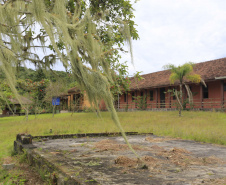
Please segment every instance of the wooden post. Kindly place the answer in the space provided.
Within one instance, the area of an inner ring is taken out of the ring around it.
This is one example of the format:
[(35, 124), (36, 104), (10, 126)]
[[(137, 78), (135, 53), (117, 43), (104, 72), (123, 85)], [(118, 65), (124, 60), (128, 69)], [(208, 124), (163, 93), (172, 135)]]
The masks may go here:
[(221, 89), (220, 87), (221, 96), (220, 94), (221, 97), (221, 107), (223, 110), (224, 106), (224, 82), (222, 79), (221, 84)]
[(158, 88), (156, 88), (156, 108), (158, 108)]
[[(136, 100), (137, 100), (137, 89), (135, 92)], [(136, 104), (137, 101), (135, 101), (135, 110), (137, 107), (137, 102)]]
[[(169, 107), (171, 110), (171, 92), (169, 92)], [(171, 90), (171, 88), (167, 89), (170, 90)]]
[(127, 93), (126, 99), (127, 101), (127, 112), (128, 110), (128, 91)]
[(200, 85), (200, 97), (201, 109), (203, 109), (203, 87), (201, 83)]

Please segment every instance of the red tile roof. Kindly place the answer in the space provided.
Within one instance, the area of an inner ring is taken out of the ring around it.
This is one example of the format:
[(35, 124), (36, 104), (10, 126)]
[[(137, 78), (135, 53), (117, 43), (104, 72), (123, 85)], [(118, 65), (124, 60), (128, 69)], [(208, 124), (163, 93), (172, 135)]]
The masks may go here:
[[(195, 64), (194, 69), (194, 73), (201, 75), (201, 78), (205, 81), (215, 80), (215, 77), (226, 77), (226, 58), (222, 58), (222, 59), (213, 60), (205, 62)], [(169, 86), (171, 85), (169, 79), (171, 73), (170, 70), (163, 70), (165, 71), (161, 71), (143, 75), (140, 75), (145, 79), (138, 82), (135, 82), (134, 78), (131, 78), (131, 84), (130, 88), (131, 90), (140, 89), (151, 88)]]

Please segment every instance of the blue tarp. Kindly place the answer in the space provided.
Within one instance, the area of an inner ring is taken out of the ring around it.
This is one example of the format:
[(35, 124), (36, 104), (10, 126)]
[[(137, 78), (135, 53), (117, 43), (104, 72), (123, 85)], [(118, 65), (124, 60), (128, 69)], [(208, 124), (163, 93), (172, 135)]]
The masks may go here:
[(52, 99), (52, 105), (60, 105), (60, 97), (55, 97), (53, 98)]

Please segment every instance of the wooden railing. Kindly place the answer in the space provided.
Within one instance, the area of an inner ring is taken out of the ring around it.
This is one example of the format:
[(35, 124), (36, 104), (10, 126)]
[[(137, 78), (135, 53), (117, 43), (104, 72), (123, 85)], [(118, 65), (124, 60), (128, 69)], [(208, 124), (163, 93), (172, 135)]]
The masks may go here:
[[(140, 105), (137, 103), (122, 103), (118, 105), (115, 106), (116, 109), (125, 110), (138, 109), (143, 110), (148, 109), (146, 110), (155, 109), (177, 109), (179, 106), (177, 102), (175, 101), (171, 101), (173, 102), (167, 102), (163, 103), (159, 102), (148, 103), (141, 105)], [(201, 109), (199, 110), (206, 109), (219, 109), (226, 110), (226, 100), (222, 102), (220, 99), (203, 99), (205, 100), (201, 101), (194, 100), (193, 104), (188, 104), (187, 102), (186, 106), (183, 107), (186, 109)]]
[[(145, 103), (147, 104), (139, 105), (139, 103), (131, 102), (133, 103), (128, 103), (124, 102), (119, 104), (120, 105), (115, 105), (115, 109), (120, 111), (135, 110), (174, 110), (178, 108), (179, 107), (177, 101), (175, 100), (170, 101), (172, 102), (163, 102), (165, 103), (159, 102), (154, 102), (156, 101)], [(191, 103), (191, 105), (187, 103), (185, 109), (198, 110), (208, 110), (215, 109), (219, 110), (226, 111), (226, 100), (223, 101), (223, 102), (219, 99), (212, 99), (208, 98), (210, 99), (204, 99), (203, 101), (199, 101), (196, 99), (195, 98), (192, 105)], [(68, 107), (68, 110), (71, 111), (83, 111), (88, 109), (90, 108), (85, 106), (79, 105), (78, 105), (73, 108)], [(107, 109), (105, 107), (101, 108), (100, 106), (100, 111), (101, 109), (103, 111)]]

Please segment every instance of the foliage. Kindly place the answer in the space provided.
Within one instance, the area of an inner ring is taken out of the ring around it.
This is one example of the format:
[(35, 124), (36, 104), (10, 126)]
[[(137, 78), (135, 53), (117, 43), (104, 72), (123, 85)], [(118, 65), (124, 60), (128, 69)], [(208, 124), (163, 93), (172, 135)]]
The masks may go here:
[(196, 74), (193, 72), (193, 68), (194, 64), (190, 62), (180, 65), (178, 67), (174, 66), (176, 65), (170, 64), (164, 66), (165, 69), (169, 69), (171, 70), (170, 81), (173, 85), (176, 81), (179, 81), (180, 90), (179, 93), (176, 89), (174, 90), (173, 91), (173, 95), (175, 95), (177, 99), (179, 106), (179, 116), (181, 116), (181, 109), (182, 109), (185, 102), (183, 101), (183, 97), (182, 86), (185, 86), (189, 99), (189, 103), (192, 104), (193, 102), (193, 98), (192, 93), (189, 87), (186, 83), (186, 80), (191, 82), (198, 83), (202, 80), (200, 75)]
[(145, 94), (144, 96), (140, 96), (134, 97), (136, 96), (132, 97), (135, 99), (133, 101), (135, 102), (138, 110), (143, 110), (147, 109), (147, 97)]
[(194, 63), (189, 62), (182, 65), (176, 66), (172, 64), (165, 65), (164, 68), (166, 69), (170, 69), (171, 71), (170, 80), (173, 85), (177, 79), (181, 84), (186, 82), (184, 81), (187, 80), (195, 83), (199, 83), (201, 80), (201, 79), (200, 75), (196, 74), (194, 74), (193, 69)]
[[(113, 65), (115, 66), (111, 69), (114, 71), (118, 71), (116, 72), (118, 73), (114, 72), (113, 79), (113, 80), (114, 81), (110, 82), (111, 87), (110, 88), (112, 94), (114, 98), (114, 100), (117, 100), (119, 94), (122, 95), (120, 94), (126, 93), (130, 91), (131, 80), (132, 79), (128, 77), (128, 67), (126, 63), (127, 62), (123, 63), (118, 63)], [(137, 71), (134, 75), (133, 77), (137, 83), (138, 81), (145, 79), (139, 74), (142, 73)]]
[(39, 100), (42, 101), (44, 98), (45, 94), (45, 90), (49, 83), (49, 80), (47, 79), (43, 79), (40, 81), (33, 82), (32, 80), (28, 79), (26, 81), (24, 80), (18, 80), (17, 82), (17, 86), (18, 90), (22, 91), (22, 94), (27, 93), (31, 94), (31, 95), (34, 99), (35, 97)]
[[(48, 71), (41, 68), (36, 68), (35, 70), (28, 68), (23, 67), (19, 67), (16, 71), (16, 79), (19, 80), (26, 80), (28, 79), (34, 82), (38, 82), (44, 79), (48, 79), (50, 81), (55, 82), (59, 79), (64, 80), (66, 84), (73, 84), (72, 87), (76, 86), (74, 84), (75, 82), (73, 78), (71, 73), (69, 72), (52, 70)], [(4, 80), (3, 81), (7, 78), (6, 77), (4, 73), (0, 67), (0, 80)]]
[(11, 90), (9, 86), (9, 85), (2, 81), (0, 81), (0, 101), (1, 109), (4, 110), (5, 106), (9, 105), (10, 103), (9, 98), (13, 98), (14, 96), (14, 95)]
[(58, 97), (62, 94), (66, 93), (67, 91), (67, 87), (65, 87), (64, 83), (63, 83), (59, 81), (57, 82), (50, 82), (46, 89), (46, 91), (45, 100), (52, 103), (52, 97)]
[(38, 109), (40, 109), (39, 113), (40, 112), (44, 104), (43, 102), (45, 93), (45, 89), (47, 86), (50, 80), (44, 79), (38, 82), (33, 82), (32, 80), (28, 79), (26, 80), (17, 80), (16, 83), (16, 88), (21, 96), (25, 97), (32, 101), (34, 103), (31, 105), (22, 105), (22, 111), (20, 106), (15, 106), (15, 105), (11, 103), (10, 99), (15, 99), (15, 98), (14, 94), (9, 86), (6, 82), (2, 81), (0, 84), (1, 91), (1, 95), (0, 99), (1, 103), (1, 109), (4, 110), (6, 106), (13, 114), (16, 110), (16, 113), (23, 113), (27, 112), (36, 113)]
[(110, 82), (111, 88), (110, 87), (111, 92), (113, 95), (114, 99), (117, 99), (118, 94), (123, 94), (121, 93), (129, 91), (130, 83), (130, 81), (128, 75), (128, 69), (127, 71), (128, 65), (127, 67), (126, 63), (122, 64), (118, 63), (119, 64), (115, 64), (113, 69), (114, 71), (118, 71), (118, 73), (115, 72), (113, 76), (113, 81)]
[[(0, 21), (1, 25), (0, 30), (0, 65), (13, 92), (18, 100), (19, 98), (18, 93), (15, 88), (15, 66), (20, 66), (28, 60), (37, 66), (44, 68), (51, 69), (51, 66), (59, 59), (66, 68), (70, 67), (74, 78), (80, 88), (86, 90), (90, 102), (97, 107), (100, 100), (103, 99), (108, 108), (112, 114), (112, 118), (120, 130), (127, 143), (131, 149), (135, 153), (127, 140), (114, 108), (112, 94), (111, 96), (109, 81), (112, 81), (112, 71), (109, 69), (113, 61), (118, 59), (112, 55), (115, 50), (115, 38), (118, 39), (117, 44), (127, 42), (130, 47), (130, 52), (132, 57), (131, 38), (131, 33), (133, 38), (137, 38), (136, 31), (133, 26), (134, 26), (132, 10), (132, 6), (129, 1), (92, 1), (86, 4), (85, 1), (74, 1), (76, 2), (61, 0), (54, 1), (46, 0), (34, 0), (30, 1), (22, 0), (7, 0), (2, 2), (0, 9)], [(40, 59), (38, 55), (32, 51), (37, 47), (33, 43), (40, 43), (39, 48), (47, 48), (46, 38), (50, 43), (49, 47), (54, 53), (49, 54)], [(31, 27), (38, 24), (41, 27), (40, 32), (35, 34)], [(116, 51), (115, 56), (118, 56)]]
[(44, 100), (49, 103), (50, 107), (51, 105), (53, 109), (53, 115), (54, 117), (55, 108), (56, 106), (54, 102), (52, 102), (53, 100), (53, 98), (55, 98), (59, 97), (67, 92), (67, 85), (66, 87), (62, 81), (58, 81), (56, 82), (50, 82), (46, 89), (46, 92)]

